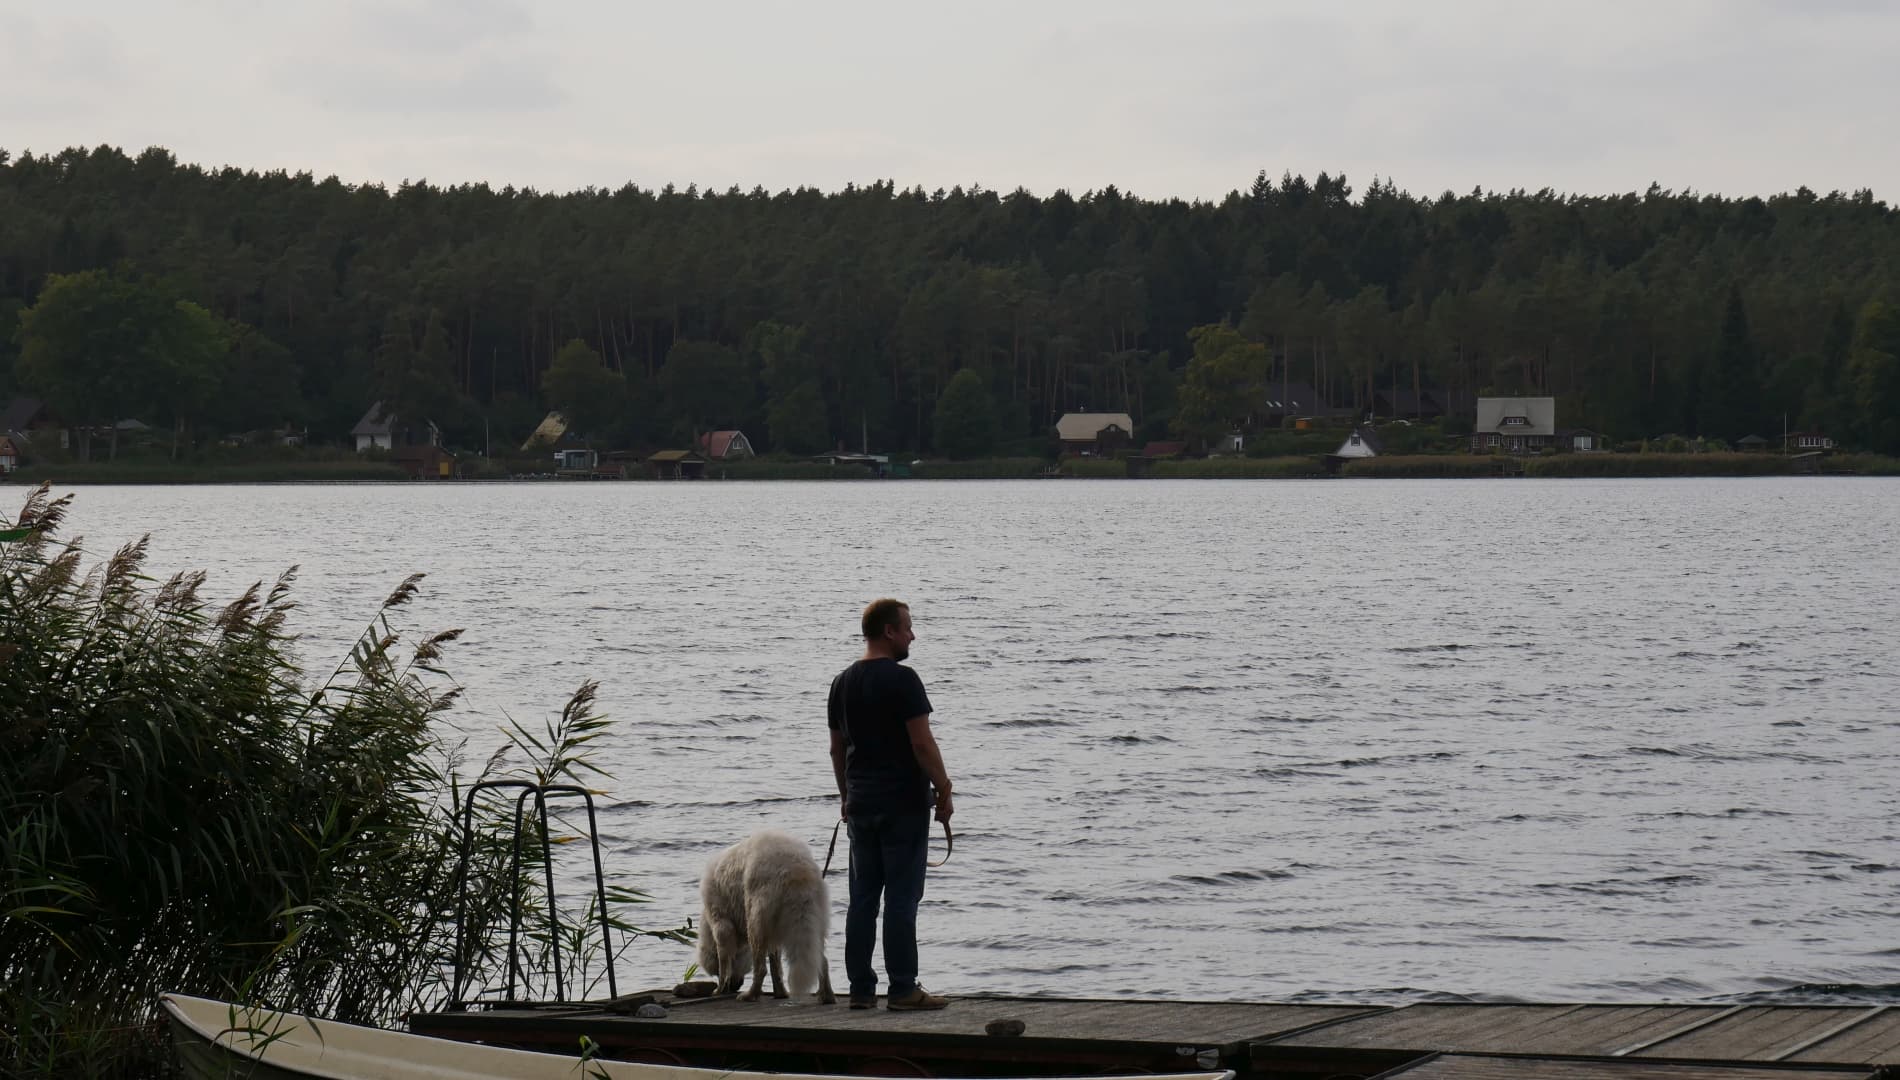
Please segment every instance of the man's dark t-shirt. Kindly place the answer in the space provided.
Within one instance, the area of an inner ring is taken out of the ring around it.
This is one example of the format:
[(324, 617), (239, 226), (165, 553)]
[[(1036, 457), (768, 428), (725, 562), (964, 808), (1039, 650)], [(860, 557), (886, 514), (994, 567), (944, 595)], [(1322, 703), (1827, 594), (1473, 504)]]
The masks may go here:
[(828, 701), (829, 727), (843, 733), (846, 745), (846, 801), (852, 815), (883, 813), (929, 807), (931, 801), (929, 780), (917, 761), (909, 739), (906, 721), (933, 711), (919, 676), (909, 668), (887, 658), (856, 660), (833, 680)]

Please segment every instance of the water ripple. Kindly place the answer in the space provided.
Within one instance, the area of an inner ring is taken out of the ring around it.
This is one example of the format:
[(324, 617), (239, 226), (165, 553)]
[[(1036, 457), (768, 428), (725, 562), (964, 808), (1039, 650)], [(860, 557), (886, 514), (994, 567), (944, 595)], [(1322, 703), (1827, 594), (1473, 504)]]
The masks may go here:
[[(782, 827), (823, 853), (837, 814), (823, 716), (829, 677), (854, 654), (857, 608), (885, 592), (911, 601), (919, 634), (912, 658), (938, 709), (933, 722), (958, 789), (956, 852), (930, 879), (921, 925), (926, 982), (942, 990), (1315, 1001), (1682, 1000), (1895, 1002), (1900, 913), (1894, 907), (1900, 680), (1891, 615), (1900, 597), (1900, 488), (1872, 478), (1739, 480), (1231, 483), (694, 484), (85, 488), (72, 519), (104, 551), (150, 530), (154, 573), (208, 567), (215, 598), (300, 563), (297, 651), (317, 670), (332, 668), (392, 586), (413, 570), (431, 574), (401, 620), (416, 631), (468, 627), (444, 661), (467, 688), (467, 707), (450, 716), (477, 763), (499, 744), (503, 713), (537, 732), (584, 677), (601, 679), (600, 708), (617, 722), (592, 745), (612, 775), (601, 823), (612, 881), (650, 894), (635, 922), (667, 926), (697, 910), (695, 879), (708, 854), (757, 827)], [(626, 952), (623, 984), (671, 985), (691, 960), (683, 947), (641, 941)], [(592, 881), (584, 856), (562, 871), (574, 886)]]

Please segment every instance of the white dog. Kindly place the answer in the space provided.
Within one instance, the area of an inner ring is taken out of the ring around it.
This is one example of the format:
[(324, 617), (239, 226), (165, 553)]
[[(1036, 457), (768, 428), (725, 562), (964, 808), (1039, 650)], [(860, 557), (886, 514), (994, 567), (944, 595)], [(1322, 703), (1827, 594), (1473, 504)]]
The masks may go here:
[(758, 1000), (769, 957), (774, 997), (787, 997), (780, 955), (790, 969), (791, 992), (806, 997), (816, 990), (823, 1005), (835, 1003), (825, 952), (830, 912), (828, 893), (820, 869), (805, 844), (781, 832), (764, 829), (723, 851), (710, 862), (701, 879), (702, 912), (698, 940), (698, 961), (701, 969), (719, 976), (718, 992), (737, 992), (749, 964), (753, 981), (741, 1000)]

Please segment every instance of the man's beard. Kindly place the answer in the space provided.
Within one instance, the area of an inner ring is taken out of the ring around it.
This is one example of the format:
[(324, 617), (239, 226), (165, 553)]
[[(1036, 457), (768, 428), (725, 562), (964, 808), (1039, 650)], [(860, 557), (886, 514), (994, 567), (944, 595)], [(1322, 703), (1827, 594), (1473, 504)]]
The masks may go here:
[(908, 658), (909, 652), (907, 645), (898, 645), (893, 650), (892, 656), (894, 660), (902, 662)]

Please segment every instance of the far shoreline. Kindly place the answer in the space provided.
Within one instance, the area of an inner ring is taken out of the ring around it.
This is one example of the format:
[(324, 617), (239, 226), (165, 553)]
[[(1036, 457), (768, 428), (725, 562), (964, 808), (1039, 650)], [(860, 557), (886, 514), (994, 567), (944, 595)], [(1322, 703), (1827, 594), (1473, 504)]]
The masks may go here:
[(660, 480), (644, 473), (615, 475), (508, 472), (507, 463), (476, 462), (495, 471), (492, 475), (416, 478), (387, 463), (326, 460), (319, 462), (274, 461), (211, 465), (128, 461), (26, 465), (0, 478), (0, 483), (27, 488), (46, 481), (56, 485), (246, 486), (253, 485), (442, 485), (713, 482), (730, 481), (827, 482), (985, 480), (1079, 480), (1552, 479), (1795, 476), (1900, 476), (1900, 458), (1863, 454), (1799, 457), (1754, 453), (1596, 453), (1524, 457), (1437, 454), (1375, 457), (1341, 461), (1320, 456), (1224, 457), (1173, 460), (1074, 458), (1052, 461), (1033, 457), (916, 462), (907, 477), (881, 477), (864, 467), (769, 459), (707, 464), (705, 475), (683, 481)]

